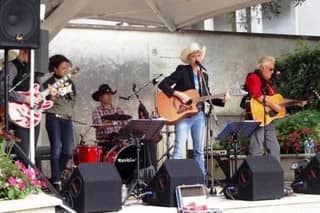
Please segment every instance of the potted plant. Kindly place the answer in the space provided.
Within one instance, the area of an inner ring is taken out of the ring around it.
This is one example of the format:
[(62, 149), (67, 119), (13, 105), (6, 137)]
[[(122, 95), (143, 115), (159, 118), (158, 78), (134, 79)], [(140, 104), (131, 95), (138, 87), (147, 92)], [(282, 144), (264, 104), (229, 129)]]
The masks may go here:
[(315, 110), (305, 110), (296, 113), (285, 118), (281, 119), (275, 121), (276, 127), (278, 131), (278, 138), (280, 145), (282, 154), (298, 154), (304, 153), (304, 142), (307, 140), (312, 139), (314, 144), (314, 151), (317, 152), (320, 150), (320, 112)]
[(6, 132), (0, 132), (0, 199), (10, 200), (17, 199), (21, 199), (32, 193), (37, 193), (41, 191), (41, 188), (46, 187), (46, 184), (42, 181), (38, 179), (38, 172), (32, 168), (26, 167), (22, 162), (13, 160), (13, 156), (9, 154), (13, 146), (11, 142), (16, 140), (13, 135)]

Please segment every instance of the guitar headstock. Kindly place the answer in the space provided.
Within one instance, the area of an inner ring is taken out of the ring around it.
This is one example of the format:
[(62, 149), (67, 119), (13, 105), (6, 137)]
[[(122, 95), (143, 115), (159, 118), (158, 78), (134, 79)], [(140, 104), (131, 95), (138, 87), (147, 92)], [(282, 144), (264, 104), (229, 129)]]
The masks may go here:
[(229, 96), (243, 96), (248, 95), (248, 92), (241, 88), (232, 88), (226, 93), (229, 93)]
[(75, 75), (79, 73), (80, 72), (80, 68), (77, 66), (73, 67), (68, 71), (68, 74)]

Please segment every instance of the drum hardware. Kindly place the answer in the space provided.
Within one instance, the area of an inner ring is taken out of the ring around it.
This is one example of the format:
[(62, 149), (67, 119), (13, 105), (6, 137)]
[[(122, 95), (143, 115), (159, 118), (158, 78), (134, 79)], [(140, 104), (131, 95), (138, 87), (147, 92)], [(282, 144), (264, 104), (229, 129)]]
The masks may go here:
[(106, 120), (115, 121), (121, 121), (128, 120), (132, 118), (132, 116), (125, 114), (120, 114), (116, 113), (114, 114), (113, 114), (101, 116), (101, 118), (104, 122)]
[(136, 146), (136, 152), (137, 156), (136, 165), (136, 171), (130, 185), (128, 192), (126, 196), (122, 202), (125, 203), (132, 194), (138, 199), (142, 198), (141, 197), (142, 192), (147, 185), (140, 177), (140, 162), (141, 140), (150, 141), (154, 136), (159, 134), (164, 125), (165, 121), (163, 120), (156, 120), (144, 119), (142, 120), (130, 120), (127, 126), (120, 130), (120, 134), (127, 135), (130, 141), (132, 141)]
[(173, 148), (173, 144), (171, 147), (170, 144), (170, 136), (173, 132), (174, 134), (174, 131), (170, 131), (169, 129), (169, 125), (166, 125), (165, 131), (161, 131), (161, 133), (166, 135), (166, 152), (159, 158), (158, 163), (165, 157), (167, 158), (165, 159), (170, 159), (171, 155), (170, 157), (170, 152)]

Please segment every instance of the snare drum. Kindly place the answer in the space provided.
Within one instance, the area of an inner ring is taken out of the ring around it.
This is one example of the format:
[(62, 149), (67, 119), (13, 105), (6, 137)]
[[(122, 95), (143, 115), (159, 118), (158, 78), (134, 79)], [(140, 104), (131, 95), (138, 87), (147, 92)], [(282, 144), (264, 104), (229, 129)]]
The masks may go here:
[(80, 145), (78, 145), (74, 153), (74, 161), (77, 166), (80, 163), (94, 163), (101, 162), (102, 160), (102, 147), (98, 146)]
[[(115, 146), (105, 155), (104, 160), (106, 162), (113, 163), (116, 167), (121, 177), (123, 182), (127, 184), (128, 183), (132, 180), (134, 173), (136, 169), (137, 153), (137, 146), (134, 144), (128, 144), (126, 145), (120, 144)], [(140, 168), (146, 168), (146, 167), (150, 166), (150, 164), (145, 155), (144, 148), (142, 144), (139, 156), (140, 158)]]

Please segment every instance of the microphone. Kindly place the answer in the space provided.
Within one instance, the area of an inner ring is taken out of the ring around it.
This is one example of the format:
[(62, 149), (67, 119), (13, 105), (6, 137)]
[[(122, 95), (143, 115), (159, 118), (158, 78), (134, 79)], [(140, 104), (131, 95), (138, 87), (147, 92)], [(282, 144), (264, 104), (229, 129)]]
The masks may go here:
[(275, 72), (275, 76), (277, 80), (280, 80), (281, 78), (281, 70), (280, 72), (279, 70)]
[(160, 74), (156, 77), (152, 79), (152, 84), (155, 85), (159, 82), (158, 79), (159, 78), (164, 75), (163, 74), (162, 72), (161, 74)]
[(130, 100), (130, 98), (129, 97), (119, 96), (120, 99), (126, 100)]
[(206, 71), (207, 71), (205, 67), (198, 61), (194, 62), (201, 68), (199, 69), (202, 69)]

